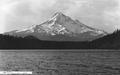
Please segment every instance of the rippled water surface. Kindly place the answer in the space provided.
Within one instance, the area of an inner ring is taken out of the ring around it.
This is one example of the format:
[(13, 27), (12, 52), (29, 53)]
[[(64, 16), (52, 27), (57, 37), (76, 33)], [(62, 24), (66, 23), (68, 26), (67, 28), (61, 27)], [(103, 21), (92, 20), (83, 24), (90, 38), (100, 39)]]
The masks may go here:
[(47, 51), (41, 50), (36, 50), (28, 51), (30, 50), (22, 51), (15, 50), (13, 51), (0, 51), (0, 70), (3, 71), (32, 71), (33, 73), (33, 75), (120, 75), (120, 51), (106, 51), (98, 50), (100, 51), (95, 50), (91, 51), (87, 50), (87, 51), (82, 50), (64, 51), (65, 50), (59, 51), (61, 50), (54, 51), (50, 50), (52, 51), (46, 50)]

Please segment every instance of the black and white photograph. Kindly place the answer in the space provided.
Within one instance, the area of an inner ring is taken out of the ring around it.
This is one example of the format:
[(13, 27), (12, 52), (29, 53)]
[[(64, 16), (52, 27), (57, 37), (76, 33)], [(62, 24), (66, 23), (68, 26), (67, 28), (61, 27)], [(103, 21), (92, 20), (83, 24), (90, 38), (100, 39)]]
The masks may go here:
[(0, 0), (0, 75), (120, 75), (120, 0)]

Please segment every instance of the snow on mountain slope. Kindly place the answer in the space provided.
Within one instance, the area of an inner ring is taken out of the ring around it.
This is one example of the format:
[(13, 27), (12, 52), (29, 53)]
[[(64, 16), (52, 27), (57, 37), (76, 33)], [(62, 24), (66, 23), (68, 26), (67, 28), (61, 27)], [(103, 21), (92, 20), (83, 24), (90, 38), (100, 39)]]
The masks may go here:
[[(46, 37), (48, 38), (44, 40), (47, 40), (50, 36), (52, 40), (53, 38), (53, 37), (61, 39), (57, 36), (63, 36), (63, 38), (66, 37), (69, 39), (69, 37), (72, 38), (79, 39), (81, 42), (81, 38), (84, 42), (84, 40), (92, 40), (103, 36), (107, 34), (107, 33), (101, 30), (100, 30), (93, 28), (90, 27), (84, 24), (77, 20), (73, 20), (68, 16), (67, 16), (60, 12), (55, 13), (50, 19), (49, 19), (45, 22), (39, 25), (36, 25), (26, 29), (20, 30), (13, 32), (17, 35), (19, 34), (24, 35), (22, 34), (26, 35), (24, 34), (29, 35), (34, 35), (36, 37), (41, 39), (41, 35), (44, 39)], [(63, 40), (61, 41), (63, 41), (67, 40), (65, 39)]]

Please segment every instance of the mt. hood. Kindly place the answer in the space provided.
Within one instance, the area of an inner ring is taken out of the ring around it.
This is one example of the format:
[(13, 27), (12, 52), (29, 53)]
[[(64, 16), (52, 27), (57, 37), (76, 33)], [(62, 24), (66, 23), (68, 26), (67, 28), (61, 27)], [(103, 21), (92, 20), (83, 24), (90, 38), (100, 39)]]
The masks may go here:
[(90, 41), (104, 36), (108, 34), (107, 33), (101, 30), (90, 27), (82, 23), (78, 20), (74, 20), (60, 12), (55, 13), (52, 17), (53, 18), (51, 18), (45, 22), (41, 24), (32, 26), (29, 28), (21, 30), (17, 30), (6, 33), (7, 34), (15, 36), (21, 36), (23, 37), (28, 36), (30, 36), (28, 35), (33, 36), (41, 40), (56, 41)]

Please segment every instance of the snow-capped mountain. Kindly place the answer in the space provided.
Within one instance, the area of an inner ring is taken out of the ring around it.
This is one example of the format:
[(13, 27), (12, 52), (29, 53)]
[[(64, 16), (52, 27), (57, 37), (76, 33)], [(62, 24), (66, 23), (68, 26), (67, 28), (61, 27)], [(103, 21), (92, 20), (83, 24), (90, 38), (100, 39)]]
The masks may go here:
[(101, 30), (100, 30), (93, 28), (90, 27), (82, 23), (78, 20), (74, 20), (60, 12), (55, 13), (50, 19), (49, 19), (45, 22), (41, 24), (32, 26), (31, 27), (26, 29), (13, 31), (8, 33), (8, 34), (13, 35), (24, 36), (22, 37), (29, 35), (35, 36), (36, 37), (42, 40), (46, 40), (59, 41), (90, 41), (100, 37), (102, 37), (107, 34), (107, 33)]

